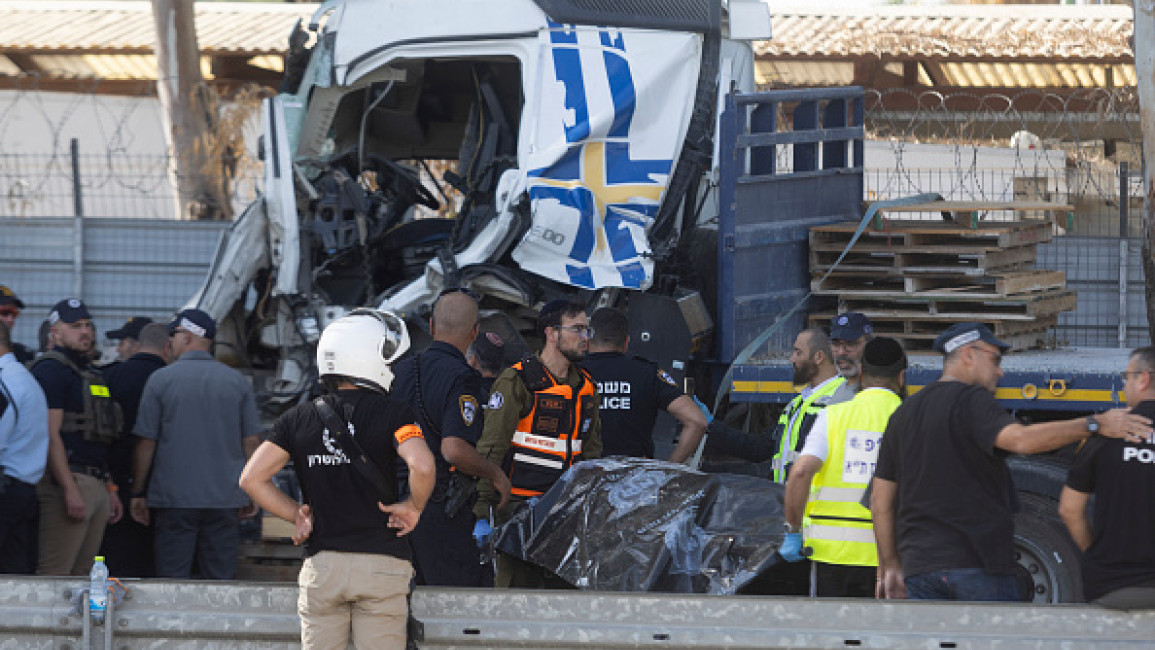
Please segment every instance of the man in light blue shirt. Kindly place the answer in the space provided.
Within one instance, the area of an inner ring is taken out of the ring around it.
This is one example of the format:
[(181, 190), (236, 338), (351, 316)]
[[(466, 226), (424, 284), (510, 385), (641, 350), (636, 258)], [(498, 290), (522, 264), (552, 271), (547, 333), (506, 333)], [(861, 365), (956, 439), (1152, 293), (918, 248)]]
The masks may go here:
[(36, 569), (38, 554), (39, 505), (36, 488), (45, 471), (49, 443), (47, 402), (39, 384), (13, 354), (9, 327), (0, 321), (0, 470), (0, 574), (34, 574)]

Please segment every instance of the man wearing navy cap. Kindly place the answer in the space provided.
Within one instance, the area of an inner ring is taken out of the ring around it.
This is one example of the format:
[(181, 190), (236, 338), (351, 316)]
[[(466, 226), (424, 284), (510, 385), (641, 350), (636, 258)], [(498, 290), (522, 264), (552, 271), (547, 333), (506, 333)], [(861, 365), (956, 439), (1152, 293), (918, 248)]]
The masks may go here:
[(41, 506), (39, 575), (84, 575), (88, 573), (108, 522), (118, 522), (122, 513), (122, 503), (109, 476), (108, 463), (110, 444), (121, 434), (122, 418), (120, 408), (112, 399), (104, 378), (90, 363), (96, 334), (92, 319), (83, 301), (74, 298), (56, 302), (48, 317), (53, 347), (40, 356), (32, 367), (32, 373), (43, 389), (49, 407), (49, 470), (37, 487)]
[[(481, 518), (489, 517), (491, 508), (496, 509), (497, 524), (504, 523), (513, 513), (515, 505), (545, 493), (568, 468), (582, 460), (601, 457), (600, 423), (595, 385), (589, 374), (577, 365), (587, 354), (592, 333), (583, 305), (565, 300), (555, 300), (546, 304), (539, 313), (537, 328), (545, 343), (541, 355), (529, 356), (501, 373), (493, 386), (485, 416), (484, 428), (477, 449), (483, 456), (501, 465), (508, 474), (512, 483), (509, 508), (498, 508), (504, 496), (495, 490), (491, 481), (484, 479), (478, 483), (479, 498), (474, 514)], [(543, 570), (502, 554), (499, 559), (495, 586), (519, 588), (561, 587), (565, 584)]]
[(859, 312), (847, 312), (836, 316), (831, 320), (830, 337), (834, 360), (840, 374), (854, 390), (858, 390), (860, 383), (860, 370), (863, 353), (866, 345), (873, 337), (873, 327), (869, 318)]
[(117, 348), (119, 360), (124, 361), (136, 354), (140, 349), (140, 338), (141, 330), (147, 325), (153, 322), (151, 318), (140, 316), (134, 316), (126, 321), (119, 329), (108, 331), (105, 336), (109, 339), (118, 341)]
[[(8, 327), (10, 339), (14, 332), (15, 322), (20, 313), (26, 306), (10, 288), (4, 285), (0, 285), (0, 321)], [(35, 355), (32, 350), (21, 344), (11, 341), (10, 349), (19, 363), (26, 363), (33, 360)]]
[(1095, 434), (1136, 442), (1148, 439), (1152, 421), (1121, 408), (1085, 418), (1028, 425), (1019, 424), (993, 397), (1001, 376), (1001, 359), (1009, 348), (981, 323), (958, 323), (936, 338), (934, 348), (944, 355), (942, 377), (908, 399), (894, 412), (883, 436), (872, 488), (871, 508), (878, 547), (878, 597), (942, 600), (1002, 601), (1023, 600), (1014, 577), (1012, 486), (1005, 456), (1049, 451), (1086, 439)]
[(239, 546), (239, 515), (255, 514), (238, 482), (243, 466), (259, 444), (260, 423), (252, 387), (241, 374), (215, 359), (210, 352), (217, 325), (210, 316), (199, 309), (186, 309), (170, 323), (172, 364), (151, 374), (144, 388), (133, 433), (140, 437), (135, 453), (131, 507), (132, 517), (141, 524), (153, 526), (157, 576), (168, 578), (190, 578), (195, 557), (202, 578), (229, 580), (235, 576)]

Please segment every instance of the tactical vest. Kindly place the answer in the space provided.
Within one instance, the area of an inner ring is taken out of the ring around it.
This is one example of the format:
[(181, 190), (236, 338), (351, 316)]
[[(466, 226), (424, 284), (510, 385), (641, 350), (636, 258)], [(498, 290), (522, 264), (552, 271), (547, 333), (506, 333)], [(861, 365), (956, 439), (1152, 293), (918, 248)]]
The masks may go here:
[(831, 406), (826, 409), (827, 435), (829, 446), (828, 458), (814, 477), (809, 498), (804, 513), (804, 535), (807, 544), (813, 551), (812, 560), (831, 564), (861, 566), (878, 566), (877, 555), (870, 511), (860, 503), (866, 488), (873, 475), (882, 436), (891, 415), (901, 403), (901, 399), (888, 389), (872, 388), (861, 391), (852, 401)]
[(120, 406), (112, 399), (108, 388), (101, 374), (90, 367), (81, 368), (66, 355), (58, 350), (53, 349), (44, 353), (32, 363), (33, 367), (48, 359), (59, 362), (80, 377), (82, 381), (82, 397), (83, 411), (79, 413), (64, 410), (60, 432), (81, 434), (85, 441), (109, 444), (119, 437), (124, 425), (123, 415)]
[(583, 383), (577, 388), (556, 381), (539, 360), (531, 358), (512, 365), (534, 399), (530, 410), (519, 419), (503, 468), (510, 477), (512, 495), (530, 497), (543, 495), (568, 468), (581, 460), (583, 439), (587, 438), (592, 423), (596, 394), (592, 380), (585, 371), (578, 368)]
[(779, 448), (772, 460), (773, 475), (775, 482), (784, 483), (786, 479), (786, 468), (798, 458), (800, 443), (799, 435), (801, 431), (808, 430), (819, 412), (828, 405), (830, 398), (845, 383), (846, 379), (840, 376), (829, 381), (806, 397), (799, 395), (791, 401), (781, 415), (777, 427), (780, 433)]

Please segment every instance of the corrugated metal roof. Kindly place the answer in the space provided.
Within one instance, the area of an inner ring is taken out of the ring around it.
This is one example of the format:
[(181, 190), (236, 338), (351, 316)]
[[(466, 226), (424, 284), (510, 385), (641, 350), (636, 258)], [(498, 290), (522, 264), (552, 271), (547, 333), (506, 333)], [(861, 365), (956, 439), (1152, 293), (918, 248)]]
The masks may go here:
[[(112, 52), (121, 54), (153, 52), (155, 39), (155, 25), (150, 2), (145, 0), (129, 1), (108, 1), (0, 0), (0, 49), (6, 53), (93, 52)], [(283, 53), (293, 24), (300, 18), (307, 22), (318, 5), (312, 4), (233, 3), (199, 3), (195, 4), (198, 44), (204, 54), (232, 53), (253, 55)]]
[(843, 10), (782, 10), (771, 3), (773, 39), (754, 45), (759, 58), (815, 58), (842, 59), (869, 56), (893, 59), (984, 60), (1079, 60), (1118, 61), (1134, 58), (1128, 39), (1132, 34), (1132, 7), (1120, 5), (1049, 6), (1045, 5), (981, 5), (861, 7)]

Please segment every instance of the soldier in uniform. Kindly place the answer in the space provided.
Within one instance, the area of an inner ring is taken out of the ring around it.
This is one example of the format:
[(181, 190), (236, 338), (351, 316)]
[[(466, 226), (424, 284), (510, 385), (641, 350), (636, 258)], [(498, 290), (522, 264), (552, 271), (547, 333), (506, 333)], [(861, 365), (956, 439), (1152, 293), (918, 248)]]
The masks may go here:
[(418, 584), (444, 586), (484, 586), (484, 572), (472, 534), (476, 522), (472, 510), (475, 492), (474, 477), (489, 479), (502, 495), (500, 502), (503, 506), (509, 491), (509, 481), (498, 466), (482, 457), (475, 447), (481, 433), (483, 417), (479, 400), (480, 376), (466, 361), (465, 353), (478, 333), (478, 308), (475, 299), (461, 291), (450, 291), (439, 298), (434, 307), (430, 325), (434, 342), (423, 352), (396, 365), (396, 395), (406, 401), (416, 416), (436, 461), (437, 481), (431, 501), (412, 535)]
[(604, 456), (616, 455), (654, 458), (653, 430), (658, 410), (666, 410), (682, 424), (680, 438), (668, 460), (675, 463), (685, 462), (693, 454), (705, 433), (707, 423), (704, 414), (691, 398), (683, 393), (669, 374), (652, 361), (626, 355), (629, 342), (627, 316), (617, 308), (600, 308), (591, 315), (590, 324), (593, 331), (589, 353), (582, 364), (596, 383), (600, 402), (601, 432)]
[(31, 371), (43, 389), (49, 406), (49, 469), (37, 488), (41, 506), (39, 575), (86, 575), (97, 552), (107, 523), (119, 521), (124, 507), (109, 474), (108, 461), (110, 445), (121, 433), (123, 422), (120, 408), (112, 399), (103, 377), (90, 363), (96, 333), (91, 316), (83, 302), (76, 298), (59, 301), (48, 316), (54, 346), (38, 358)]
[[(555, 300), (545, 305), (539, 314), (537, 330), (546, 343), (540, 355), (531, 356), (504, 370), (495, 381), (486, 412), (484, 430), (477, 450), (488, 458), (499, 459), (511, 483), (510, 507), (502, 508), (504, 498), (487, 479), (478, 484), (480, 499), (474, 512), (485, 518), (493, 507), (498, 524), (504, 524), (513, 513), (515, 505), (545, 493), (568, 468), (582, 460), (601, 457), (602, 450), (595, 384), (588, 374), (577, 365), (586, 355), (591, 331), (582, 305), (564, 300)], [(563, 588), (566, 583), (548, 572), (506, 555), (499, 555), (495, 584), (499, 587), (530, 588)]]

